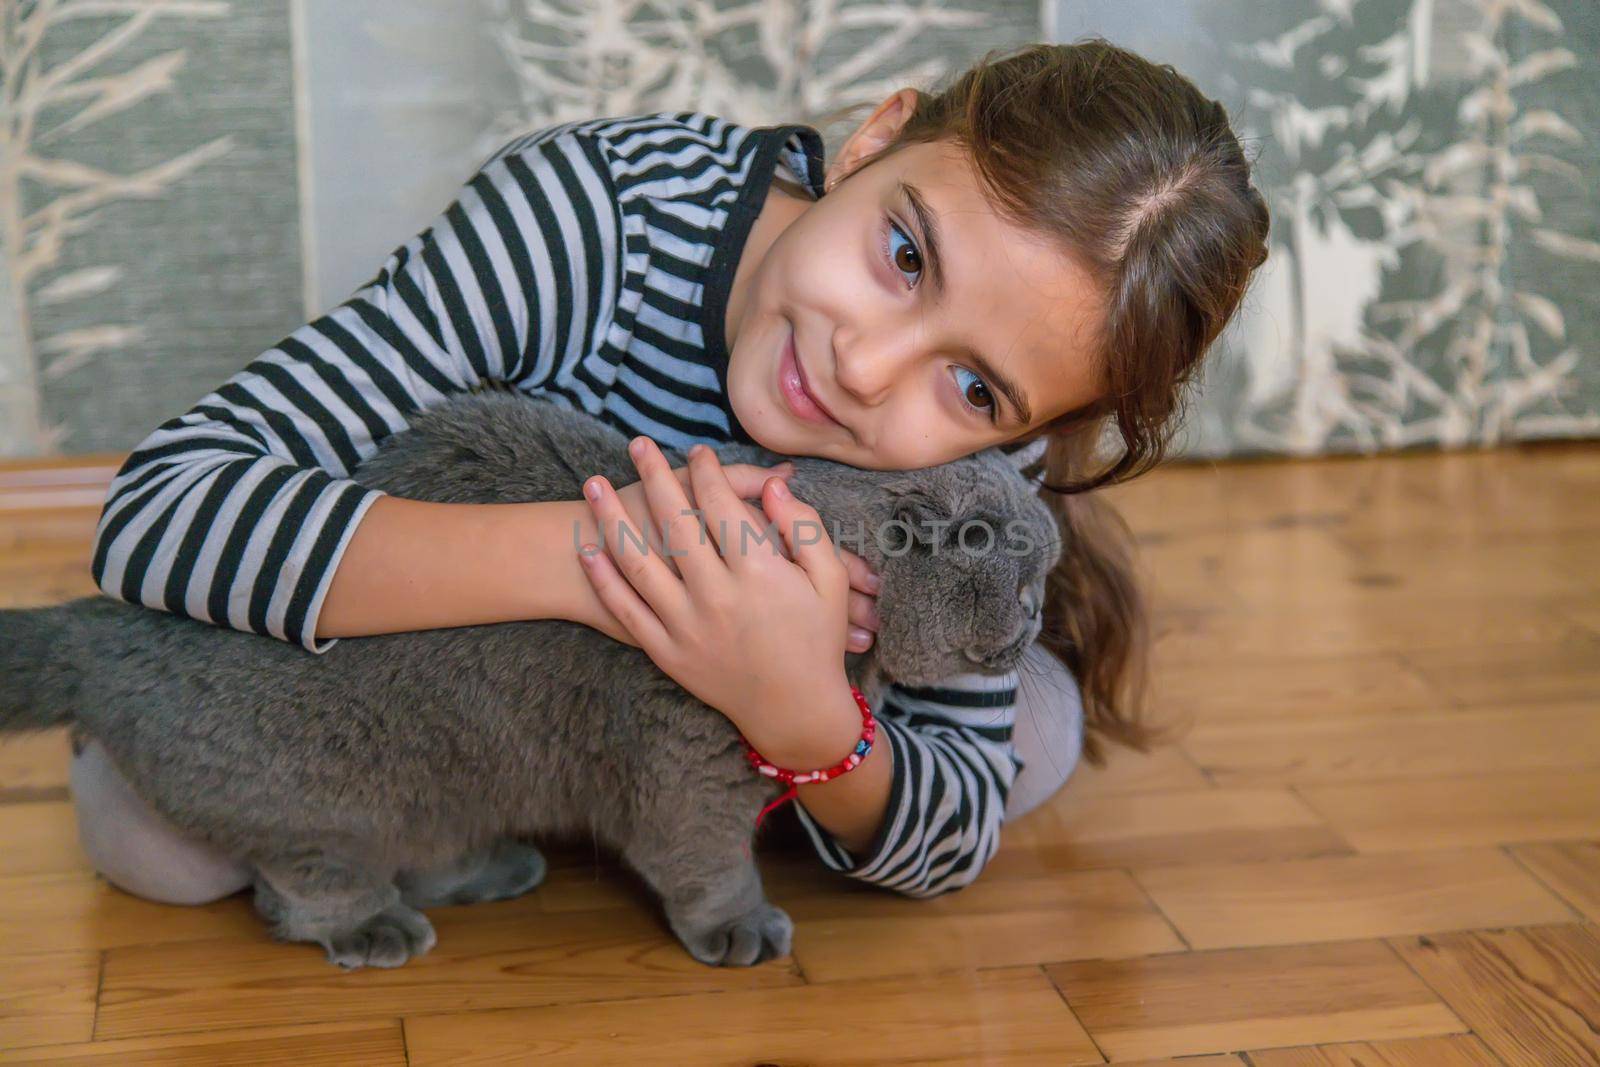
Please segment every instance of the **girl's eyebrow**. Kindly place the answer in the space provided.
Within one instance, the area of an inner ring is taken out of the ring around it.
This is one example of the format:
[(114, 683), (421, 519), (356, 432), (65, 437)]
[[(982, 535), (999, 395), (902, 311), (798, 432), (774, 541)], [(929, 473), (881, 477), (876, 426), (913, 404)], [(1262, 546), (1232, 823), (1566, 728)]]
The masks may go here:
[[(919, 190), (901, 178), (897, 183), (897, 190), (903, 201), (909, 205), (928, 253), (930, 278), (933, 286), (935, 305), (939, 304), (945, 295), (944, 276), (942, 269), (943, 253), (938, 217)], [(982, 353), (972, 350), (972, 358), (986, 378), (1007, 400), (1017, 421), (1024, 426), (1031, 424), (1032, 412), (1026, 396), (1017, 384), (998, 370)]]
[(901, 179), (897, 184), (897, 189), (904, 201), (908, 202), (916, 219), (930, 259), (930, 276), (935, 292), (936, 304), (945, 296), (944, 277), (942, 269), (943, 253), (941, 232), (937, 215), (933, 212), (920, 192), (916, 187)]
[(1014, 419), (1023, 427), (1032, 423), (1031, 408), (1025, 395), (1013, 381), (1004, 375), (979, 352), (971, 351), (972, 359), (989, 383), (1005, 397), (1011, 406)]

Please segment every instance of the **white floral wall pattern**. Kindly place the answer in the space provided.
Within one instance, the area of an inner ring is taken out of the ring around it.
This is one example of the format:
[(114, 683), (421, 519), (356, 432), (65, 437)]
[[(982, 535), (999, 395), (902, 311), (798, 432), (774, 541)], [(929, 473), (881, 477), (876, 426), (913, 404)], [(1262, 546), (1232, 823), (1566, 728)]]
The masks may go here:
[(517, 77), (518, 103), (500, 115), (490, 141), (542, 124), (582, 117), (669, 108), (697, 109), (752, 124), (813, 120), (847, 103), (883, 97), (905, 84), (929, 85), (972, 58), (974, 40), (989, 47), (1037, 39), (1038, 6), (985, 0), (738, 0), (730, 3), (641, 4), (633, 0), (487, 0), (493, 34)]
[[(35, 337), (31, 327), (30, 304), (49, 305), (95, 297), (123, 279), (124, 265), (106, 262), (59, 272), (63, 249), (74, 235), (95, 224), (102, 207), (115, 200), (166, 195), (186, 174), (229, 150), (230, 138), (220, 136), (166, 161), (131, 172), (113, 172), (52, 151), (65, 135), (111, 119), (153, 94), (170, 91), (188, 56), (182, 49), (166, 51), (113, 74), (103, 67), (162, 17), (217, 18), (228, 14), (228, 4), (212, 0), (33, 0), (0, 5), (0, 226), (6, 254), (3, 308), (5, 343), (0, 356), (0, 454), (57, 447), (66, 432), (61, 424), (47, 423), (41, 408), (40, 381), (59, 378), (92, 359), (143, 339), (142, 326), (129, 322), (98, 322)], [(42, 58), (64, 29), (89, 20), (108, 22), (103, 31), (71, 54), (47, 65)]]
[[(219, 207), (236, 218), (233, 255), (249, 254), (249, 227), (273, 223), (274, 212), (241, 218), (240, 197), (251, 189), (225, 185), (245, 168), (260, 182), (276, 175), (257, 168), (260, 130), (224, 111), (228, 98), (207, 95), (219, 81), (251, 70), (230, 66), (235, 47), (283, 5), (265, 4), (245, 17), (233, 0), (0, 0), (0, 401), (0, 456), (123, 448), (198, 397), (193, 375), (233, 363), (232, 355), (183, 359), (231, 327), (258, 324), (258, 308), (226, 285), (194, 290), (212, 250), (183, 246), (208, 239), (207, 227), (184, 224)], [(187, 328), (178, 305), (220, 295), (206, 329)], [(269, 78), (264, 85), (277, 97), (287, 82)]]
[(1263, 36), (1259, 5), (1250, 5), (1256, 32), (1220, 45), (1232, 62), (1220, 78), (1260, 156), (1274, 214), (1274, 259), (1256, 294), (1257, 318), (1231, 337), (1227, 361), (1202, 402), (1208, 450), (1341, 451), (1593, 434), (1600, 430), (1600, 214), (1592, 193), (1600, 157), (1600, 10), (1589, 0), (1295, 0), (1282, 5)]

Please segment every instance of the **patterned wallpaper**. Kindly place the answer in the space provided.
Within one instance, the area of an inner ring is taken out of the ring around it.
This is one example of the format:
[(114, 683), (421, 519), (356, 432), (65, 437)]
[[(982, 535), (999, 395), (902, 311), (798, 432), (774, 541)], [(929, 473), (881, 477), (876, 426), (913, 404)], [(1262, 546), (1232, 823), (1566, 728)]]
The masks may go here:
[(1600, 202), (1592, 192), (1600, 177), (1600, 5), (1593, 0), (1159, 0), (1116, 3), (1059, 3), (1053, 29), (1065, 39), (1090, 29), (1183, 70), (1230, 107), (1274, 214), (1273, 252), (1242, 315), (1208, 368), (1185, 443), (1192, 453), (1357, 451), (1593, 435), (1600, 431)]
[(124, 449), (185, 407), (299, 322), (302, 311), (294, 98), (287, 0), (0, 0), (0, 456)]
[[(691, 107), (750, 123), (804, 120), (960, 69), (988, 47), (1098, 33), (1184, 71), (1230, 106), (1275, 211), (1274, 249), (1243, 314), (1210, 359), (1182, 445), (1191, 454), (1342, 451), (1596, 434), (1600, 418), (1600, 209), (1590, 190), (1600, 172), (1600, 5), (1590, 0), (1052, 0), (713, 0), (642, 5), (617, 0), (0, 0), (0, 456), (125, 449), (295, 327), (364, 284), (392, 248), (430, 221), (486, 154), (514, 132), (572, 118)], [(847, 130), (826, 131), (831, 155)]]

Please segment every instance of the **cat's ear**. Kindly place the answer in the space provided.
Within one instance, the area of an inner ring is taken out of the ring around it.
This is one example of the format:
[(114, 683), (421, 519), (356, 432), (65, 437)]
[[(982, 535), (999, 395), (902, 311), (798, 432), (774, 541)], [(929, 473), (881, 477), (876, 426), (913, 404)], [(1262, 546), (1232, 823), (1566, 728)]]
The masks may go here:
[(1000, 451), (1010, 465), (1016, 470), (1025, 475), (1034, 474), (1036, 466), (1041, 469), (1049, 439), (1047, 435), (1041, 435), (1034, 440), (1010, 449), (1002, 448)]
[(922, 488), (916, 488), (901, 492), (896, 499), (894, 509), (895, 517), (904, 521), (916, 523), (947, 521), (954, 517), (948, 502)]
[(903, 488), (896, 496), (893, 511), (893, 526), (902, 549), (908, 547), (907, 540), (929, 547), (937, 542), (954, 517), (950, 502), (920, 486)]

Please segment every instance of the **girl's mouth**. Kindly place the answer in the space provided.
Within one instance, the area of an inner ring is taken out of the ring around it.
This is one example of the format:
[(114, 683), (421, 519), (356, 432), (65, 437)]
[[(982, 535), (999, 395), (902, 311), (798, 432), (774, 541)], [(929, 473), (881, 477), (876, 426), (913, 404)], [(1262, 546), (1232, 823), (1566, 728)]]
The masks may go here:
[(791, 412), (797, 417), (807, 421), (824, 425), (842, 425), (810, 391), (798, 359), (794, 341), (794, 334), (791, 329), (785, 345), (778, 369), (778, 380), (779, 390)]

